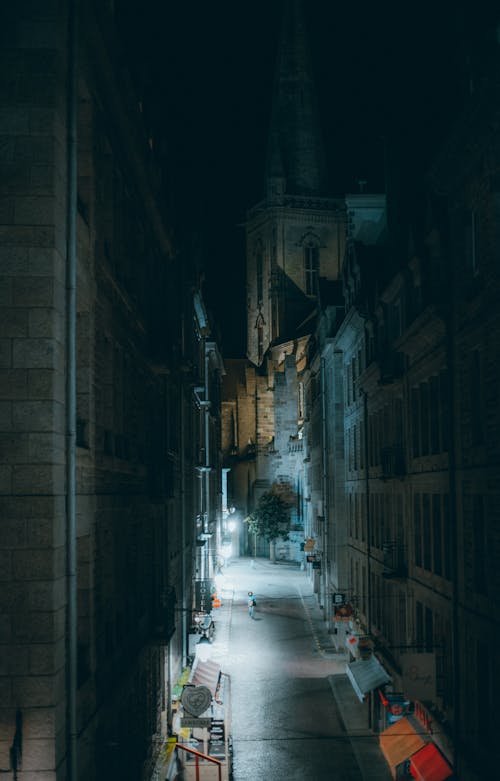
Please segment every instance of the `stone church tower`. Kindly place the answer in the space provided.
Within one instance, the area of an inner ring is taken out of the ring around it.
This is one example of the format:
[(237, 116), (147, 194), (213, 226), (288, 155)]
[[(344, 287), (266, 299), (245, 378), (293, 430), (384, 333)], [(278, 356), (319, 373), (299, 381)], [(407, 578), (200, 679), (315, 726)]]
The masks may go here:
[[(304, 457), (302, 450), (303, 397), (302, 372), (307, 368), (307, 346), (316, 324), (316, 313), (339, 278), (345, 243), (346, 217), (344, 200), (329, 197), (329, 186), (303, 5), (301, 0), (285, 0), (278, 48), (265, 175), (263, 200), (247, 212), (246, 227), (247, 298), (247, 362), (227, 362), (223, 406), (223, 448), (230, 474), (234, 505), (244, 514), (252, 509), (261, 494), (274, 482), (288, 483), (298, 497), (291, 522), (296, 531), (284, 557), (299, 559), (299, 544), (308, 522), (306, 505), (302, 496)], [(267, 554), (264, 546), (257, 553)]]
[(265, 177), (264, 199), (249, 211), (246, 224), (247, 297), (247, 356), (254, 365), (261, 367), (269, 347), (296, 339), (311, 328), (310, 318), (317, 305), (323, 281), (333, 281), (339, 278), (345, 239), (345, 213), (343, 201), (329, 198), (328, 179), (303, 7), (301, 0), (290, 0), (285, 3), (277, 58)]

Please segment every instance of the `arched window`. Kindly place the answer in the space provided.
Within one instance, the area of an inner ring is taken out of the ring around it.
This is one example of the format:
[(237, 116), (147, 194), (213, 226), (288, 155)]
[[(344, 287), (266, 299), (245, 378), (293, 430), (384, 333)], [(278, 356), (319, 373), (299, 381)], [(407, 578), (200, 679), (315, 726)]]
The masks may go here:
[(303, 244), (304, 250), (305, 291), (307, 295), (313, 296), (317, 295), (318, 289), (319, 267), (319, 244), (315, 237), (310, 236), (305, 239)]
[(259, 366), (262, 361), (264, 354), (264, 328), (265, 322), (263, 317), (261, 313), (259, 313), (256, 322), (255, 326), (257, 330), (257, 348), (258, 360)]

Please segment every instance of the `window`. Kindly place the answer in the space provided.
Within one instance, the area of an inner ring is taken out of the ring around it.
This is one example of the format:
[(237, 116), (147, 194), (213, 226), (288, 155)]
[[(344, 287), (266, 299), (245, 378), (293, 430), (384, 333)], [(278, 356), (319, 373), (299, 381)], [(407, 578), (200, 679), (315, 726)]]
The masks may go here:
[(363, 492), (360, 496), (360, 519), (361, 537), (361, 541), (364, 542), (366, 541), (366, 493)]
[(476, 348), (471, 354), (470, 369), (470, 403), (471, 425), (471, 434), (472, 444), (476, 445), (483, 442), (482, 395), (481, 357), (479, 352)]
[(305, 286), (305, 291), (307, 295), (317, 295), (318, 289), (319, 263), (319, 248), (316, 242), (311, 239), (305, 244), (304, 249)]
[(474, 277), (479, 274), (479, 221), (477, 212), (472, 209), (465, 214), (465, 228), (464, 232), (465, 260), (467, 267)]
[(413, 457), (416, 458), (420, 456), (420, 413), (419, 394), (417, 388), (412, 388), (411, 392), (412, 424), (412, 447)]
[(398, 619), (399, 627), (399, 637), (401, 645), (405, 645), (407, 640), (407, 622), (406, 599), (406, 595), (403, 593), (399, 593), (399, 621)]
[(374, 537), (375, 515), (375, 506), (374, 495), (372, 492), (369, 497), (369, 510), (371, 522), (370, 526), (370, 530), (369, 543), (372, 547), (374, 544)]
[(441, 429), (441, 448), (443, 452), (447, 452), (449, 445), (449, 422), (448, 385), (448, 374), (446, 369), (440, 372), (439, 383), (440, 403), (441, 413), (440, 417)]
[(480, 494), (473, 497), (473, 559), (474, 587), (478, 594), (486, 594), (486, 555), (485, 532), (485, 524), (483, 498)]
[(358, 467), (358, 434), (357, 427), (358, 426), (354, 425), (353, 430), (353, 467), (356, 471)]
[(430, 418), (430, 450), (432, 454), (437, 454), (439, 451), (440, 442), (439, 431), (439, 392), (438, 377), (430, 377), (429, 386)]
[(434, 646), (433, 639), (433, 615), (431, 609), (425, 606), (425, 650), (428, 652), (432, 652)]
[(301, 420), (304, 418), (304, 386), (302, 382), (298, 382), (298, 395), (297, 399), (298, 403), (298, 419)]
[(413, 498), (414, 500), (414, 535), (415, 557), (415, 565), (421, 567), (422, 565), (422, 532), (421, 523), (420, 500), (420, 494), (415, 494)]
[(423, 647), (424, 632), (423, 619), (423, 605), (418, 600), (416, 603), (415, 626), (415, 639), (417, 648), (421, 651)]
[(443, 538), (444, 542), (443, 551), (443, 574), (446, 579), (451, 580), (451, 548), (452, 544), (451, 535), (450, 512), (449, 505), (449, 495), (445, 494), (443, 497)]
[(415, 640), (417, 648), (422, 651), (432, 652), (434, 646), (433, 639), (433, 617), (431, 609), (424, 606), (421, 602), (417, 601), (416, 603), (415, 622)]
[(441, 511), (441, 496), (435, 493), (432, 497), (432, 517), (433, 539), (433, 549), (434, 571), (437, 575), (442, 575), (442, 534)]
[(76, 427), (76, 443), (78, 447), (89, 448), (88, 433), (88, 422), (80, 418), (77, 418)]
[(428, 383), (420, 383), (420, 401), (421, 421), (420, 419), (421, 427), (421, 455), (427, 455), (429, 452), (429, 400)]
[(257, 303), (258, 305), (262, 304), (263, 300), (263, 252), (261, 243), (259, 241), (256, 251), (255, 255), (256, 259), (256, 274), (257, 296)]
[(422, 510), (423, 532), (423, 568), (431, 572), (432, 567), (431, 548), (431, 523), (430, 500), (430, 494), (422, 494)]
[(263, 356), (264, 334), (264, 330), (262, 324), (259, 324), (257, 329), (258, 333), (258, 358), (259, 364), (262, 362)]

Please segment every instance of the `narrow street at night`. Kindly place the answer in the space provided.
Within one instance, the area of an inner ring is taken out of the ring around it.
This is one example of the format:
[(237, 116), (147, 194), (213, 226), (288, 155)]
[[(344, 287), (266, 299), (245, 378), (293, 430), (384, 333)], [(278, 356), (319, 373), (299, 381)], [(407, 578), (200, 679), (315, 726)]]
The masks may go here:
[[(286, 778), (292, 781), (364, 781), (390, 781), (390, 772), (381, 755), (376, 737), (364, 730), (358, 730), (355, 736), (347, 729), (342, 712), (355, 697), (350, 685), (346, 683), (348, 700), (337, 703), (333, 690), (334, 677), (347, 681), (344, 671), (346, 658), (342, 652), (337, 654), (323, 627), (322, 614), (313, 595), (309, 581), (297, 565), (282, 562), (275, 564), (260, 558), (256, 562), (244, 558), (231, 561), (220, 583), (223, 606), (221, 612), (215, 611), (216, 635), (211, 655), (231, 677), (231, 729), (234, 750), (233, 781), (251, 781)], [(246, 601), (248, 591), (254, 591), (257, 603), (254, 618), (249, 618)]]
[(0, 776), (3, 781), (480, 781), (499, 777), (500, 495), (500, 5), (423, 0), (419, 4), (282, 0), (166, 2), (162, 0), (20, 0), (2, 4), (0, 103)]

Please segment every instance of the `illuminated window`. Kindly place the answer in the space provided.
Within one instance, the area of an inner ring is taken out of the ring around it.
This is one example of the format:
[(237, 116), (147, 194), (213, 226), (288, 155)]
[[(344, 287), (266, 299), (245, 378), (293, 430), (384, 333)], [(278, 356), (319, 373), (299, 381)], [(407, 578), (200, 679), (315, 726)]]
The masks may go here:
[(262, 360), (263, 356), (264, 332), (263, 327), (260, 323), (258, 326), (258, 356), (259, 364)]
[(298, 385), (298, 419), (301, 420), (304, 418), (304, 387), (301, 381)]
[(318, 287), (319, 265), (319, 248), (316, 242), (312, 239), (307, 241), (304, 247), (305, 288), (306, 294), (309, 295), (317, 295)]

